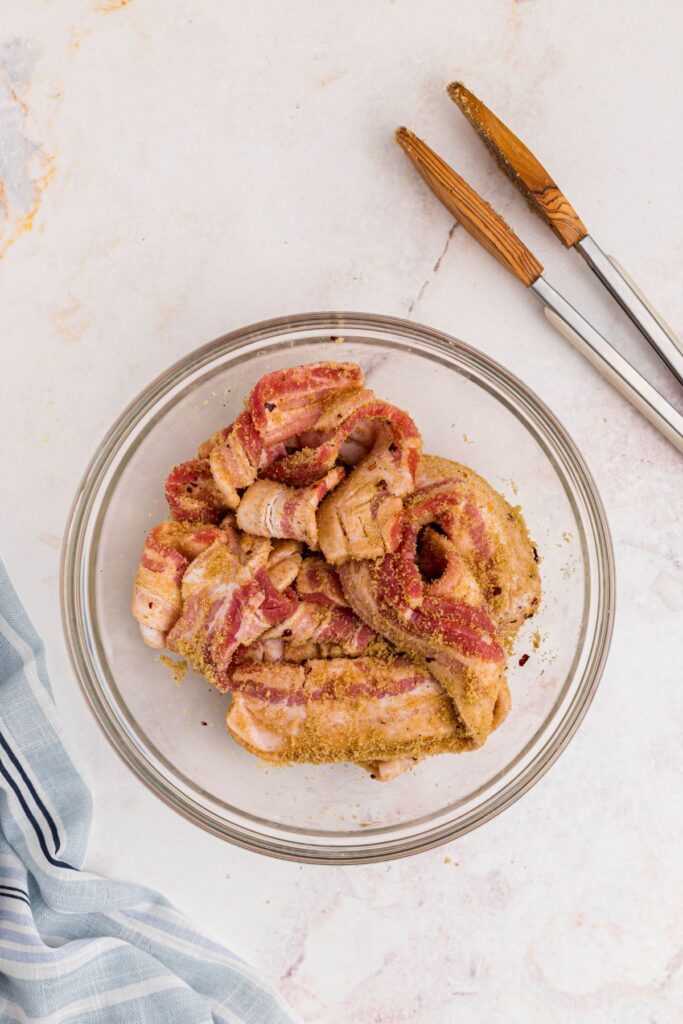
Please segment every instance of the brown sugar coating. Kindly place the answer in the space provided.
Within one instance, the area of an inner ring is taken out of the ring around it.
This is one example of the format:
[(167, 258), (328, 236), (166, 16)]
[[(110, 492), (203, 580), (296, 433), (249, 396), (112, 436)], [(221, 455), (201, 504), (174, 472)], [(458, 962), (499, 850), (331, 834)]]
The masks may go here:
[(382, 781), (394, 778), (428, 755), (475, 750), (503, 723), (512, 703), (505, 666), (519, 628), (538, 608), (541, 596), (537, 554), (521, 514), (470, 467), (421, 452), (420, 432), (406, 411), (395, 408), (364, 387), (361, 371), (355, 364), (329, 362), (270, 373), (255, 386), (237, 420), (200, 446), (199, 459), (173, 468), (167, 487), (172, 518), (151, 530), (134, 585), (133, 610), (146, 643), (178, 653), (214, 687), (233, 696), (226, 718), (229, 735), (251, 752), (272, 764), (354, 762)]
[(541, 586), (537, 552), (530, 538), (520, 507), (511, 505), (480, 476), (472, 469), (462, 464), (439, 457), (426, 455), (422, 458), (417, 477), (417, 488), (433, 483), (435, 479), (446, 478), (463, 482), (484, 519), (495, 540), (491, 567), (480, 569), (483, 574), (481, 581), (492, 615), (496, 618), (504, 646), (509, 650), (513, 640), (525, 620), (533, 615), (540, 604)]
[(292, 667), (283, 685), (287, 693), (297, 692), (298, 700), (274, 700), (274, 689), (259, 691), (255, 685), (248, 686), (247, 672), (239, 682), (227, 720), (229, 732), (248, 749), (275, 763), (298, 761), (317, 763), (343, 761), (368, 762), (410, 757), (416, 760), (433, 753), (456, 752), (472, 747), (450, 700), (442, 689), (426, 672), (417, 670), (407, 659), (395, 658), (373, 665), (374, 659), (363, 659), (362, 663), (333, 660), (309, 662), (307, 667)]

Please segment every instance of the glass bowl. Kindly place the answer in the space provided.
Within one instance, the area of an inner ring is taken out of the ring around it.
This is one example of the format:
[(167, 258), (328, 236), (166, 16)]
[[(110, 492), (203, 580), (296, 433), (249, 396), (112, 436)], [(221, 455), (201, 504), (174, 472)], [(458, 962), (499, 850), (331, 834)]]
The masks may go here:
[[(67, 526), (62, 559), (62, 611), (67, 645), (86, 699), (112, 745), (141, 780), (173, 808), (203, 828), (246, 848), (286, 858), (319, 863), (364, 863), (410, 854), (453, 839), (496, 815), (525, 792), (553, 763), (577, 728), (592, 700), (605, 662), (612, 630), (614, 586), (613, 557), (607, 523), (596, 488), (578, 451), (557, 419), (523, 383), (485, 355), (438, 331), (396, 319), (362, 314), (318, 313), (271, 320), (231, 333), (197, 350), (166, 371), (134, 401), (111, 428), (83, 476)], [(353, 765), (270, 767), (230, 740), (224, 725), (228, 700), (190, 672), (179, 686), (160, 657), (143, 643), (129, 611), (132, 583), (144, 538), (151, 526), (167, 517), (163, 481), (171, 466), (194, 455), (198, 444), (234, 418), (253, 384), (268, 371), (318, 360), (357, 361), (377, 394), (410, 412), (424, 436), (424, 450), (469, 464), (522, 509), (540, 555), (544, 596), (541, 609), (520, 634), (509, 670), (513, 709), (502, 727), (477, 752), (429, 758), (411, 772), (383, 785)]]

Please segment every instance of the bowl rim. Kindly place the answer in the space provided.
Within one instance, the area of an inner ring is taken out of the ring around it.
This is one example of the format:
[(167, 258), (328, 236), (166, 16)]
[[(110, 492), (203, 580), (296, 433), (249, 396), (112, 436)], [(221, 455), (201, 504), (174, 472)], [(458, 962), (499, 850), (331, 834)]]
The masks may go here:
[[(104, 435), (87, 466), (75, 492), (66, 523), (60, 561), (60, 605), (63, 631), (69, 656), (83, 696), (111, 746), (134, 774), (163, 802), (200, 828), (245, 849), (293, 862), (323, 864), (366, 864), (396, 859), (437, 847), (477, 828), (516, 802), (549, 770), (577, 731), (594, 697), (605, 666), (613, 634), (615, 601), (615, 565), (611, 536), (604, 508), (592, 475), (567, 430), (534, 391), (496, 360), (445, 332), (400, 318), (367, 313), (324, 311), (275, 317), (240, 327), (194, 349), (167, 368), (133, 398)], [(288, 838), (275, 841), (239, 824), (219, 824), (207, 809), (194, 805), (180, 790), (172, 788), (149, 761), (145, 762), (115, 722), (100, 694), (100, 680), (90, 664), (82, 638), (82, 612), (80, 579), (81, 557), (92, 499), (132, 428), (156, 403), (186, 376), (200, 371), (213, 357), (262, 339), (276, 340), (278, 334), (315, 330), (322, 336), (354, 330), (391, 332), (404, 340), (412, 335), (468, 356), (519, 394), (542, 422), (569, 461), (587, 508), (598, 565), (598, 598), (595, 627), (588, 659), (572, 702), (541, 749), (517, 776), (461, 819), (447, 821), (408, 837), (381, 838), (373, 846), (311, 845)]]

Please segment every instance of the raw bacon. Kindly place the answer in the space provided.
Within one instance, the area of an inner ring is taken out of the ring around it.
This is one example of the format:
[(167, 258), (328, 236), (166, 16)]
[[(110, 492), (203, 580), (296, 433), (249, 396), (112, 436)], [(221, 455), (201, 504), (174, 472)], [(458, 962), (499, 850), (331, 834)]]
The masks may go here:
[(266, 634), (266, 640), (275, 637), (282, 637), (293, 643), (303, 643), (308, 642), (335, 645), (344, 649), (345, 654), (354, 655), (360, 653), (376, 638), (376, 634), (348, 608), (304, 600), (300, 601), (295, 611)]
[(268, 573), (274, 586), (279, 590), (283, 590), (293, 584), (299, 574), (302, 563), (302, 546), (299, 542), (292, 540), (274, 540), (267, 564)]
[[(300, 601), (291, 615), (263, 634), (261, 640), (236, 654), (236, 660), (243, 661), (252, 660), (272, 662), (280, 660), (297, 662), (326, 657), (357, 657), (366, 653), (378, 640), (376, 633), (367, 626), (348, 608), (328, 599), (316, 600), (307, 598)], [(279, 647), (274, 642), (279, 640)]]
[(372, 778), (375, 778), (382, 782), (389, 781), (410, 770), (418, 763), (418, 758), (410, 757), (401, 757), (388, 760), (371, 762), (361, 764), (370, 774)]
[(322, 505), (318, 515), (318, 534), (320, 547), (326, 559), (337, 566), (352, 558), (371, 559), (395, 550), (400, 541), (403, 516), (403, 504), (400, 494), (392, 493), (386, 482), (386, 474), (382, 471), (381, 460), (371, 455), (363, 461)]
[(526, 618), (533, 615), (540, 603), (541, 590), (536, 553), (518, 508), (513, 508), (481, 477), (467, 466), (433, 456), (423, 456), (415, 480), (419, 491), (432, 495), (440, 502), (448, 521), (449, 533), (454, 549), (468, 562), (478, 566), (480, 585), (490, 614), (496, 625), (503, 645), (507, 647)]
[(424, 661), (432, 674), (450, 695), (471, 737), (479, 745), (483, 743), (493, 726), (494, 711), (504, 678), (504, 659), (502, 650), (496, 641), (494, 628), (483, 612), (478, 616), (476, 610), (453, 601), (428, 603), (427, 610), (411, 609), (407, 603), (395, 605), (383, 586), (385, 574), (378, 580), (367, 562), (351, 562), (342, 567), (340, 573), (344, 590), (354, 610), (363, 620), (403, 651)]
[(316, 364), (310, 364), (268, 374), (259, 381), (253, 390), (248, 403), (255, 427), (266, 445), (278, 443), (313, 427), (319, 419), (323, 404), (330, 396), (360, 388), (362, 384), (362, 375), (359, 367), (352, 363), (321, 362)]
[[(307, 430), (317, 422), (326, 399), (361, 387), (363, 375), (355, 364), (333, 363), (318, 363), (275, 372), (267, 375), (258, 382), (247, 401), (245, 410), (232, 425), (216, 434), (199, 448), (200, 458), (208, 458), (215, 482), (229, 508), (236, 509), (240, 501), (240, 491), (255, 482), (259, 470), (264, 470), (279, 457), (284, 457), (286, 452), (283, 442)], [(306, 484), (315, 482), (324, 475), (324, 471)]]
[(504, 655), (521, 623), (537, 609), (540, 597), (537, 557), (519, 513), (469, 468), (421, 453), (421, 437), (410, 415), (367, 390), (356, 364), (327, 362), (268, 373), (255, 386), (236, 421), (199, 446), (198, 458), (175, 467), (165, 484), (172, 520), (155, 528), (147, 539), (134, 587), (133, 612), (148, 643), (176, 651), (220, 690), (233, 692), (227, 728), (248, 749), (274, 763), (353, 760), (382, 781), (397, 777), (429, 754), (474, 749), (504, 720), (510, 706)]
[(204, 459), (194, 459), (176, 466), (167, 477), (165, 491), (167, 500), (172, 517), (178, 521), (200, 522), (217, 524), (224, 515), (227, 505), (214, 480), (209, 462)]
[(328, 472), (321, 480), (311, 486), (295, 488), (269, 480), (257, 480), (245, 492), (237, 510), (237, 523), (240, 528), (260, 536), (279, 538), (292, 538), (303, 542), (313, 549), (318, 549), (318, 530), (316, 516), (321, 500), (344, 479), (345, 472), (343, 468), (337, 467)]
[(307, 601), (343, 607), (348, 607), (348, 603), (343, 593), (337, 570), (319, 556), (309, 556), (303, 560), (301, 567), (296, 579), (296, 589), (299, 597)]
[(350, 559), (378, 557), (384, 553), (394, 551), (399, 543), (403, 518), (402, 497), (413, 490), (416, 470), (420, 453), (420, 438), (412, 433), (412, 420), (408, 423), (397, 415), (390, 426), (383, 422), (377, 433), (373, 449), (353, 470), (335, 493), (322, 504), (318, 519), (320, 546), (327, 560), (336, 564), (342, 564)]
[(392, 483), (407, 493), (413, 486), (421, 448), (421, 438), (414, 423), (409, 415), (396, 407), (377, 399), (372, 391), (363, 389), (337, 398), (327, 403), (315, 424), (314, 434), (308, 436), (318, 442), (315, 447), (306, 447), (277, 459), (264, 470), (264, 476), (294, 486), (305, 486), (318, 480), (335, 465), (345, 442), (360, 429), (369, 430), (373, 421), (384, 427), (380, 440), (375, 434), (375, 442), (367, 458), (388, 449), (388, 457), (384, 458), (383, 471), (390, 475)]
[(167, 634), (178, 618), (182, 608), (181, 585), (184, 574), (190, 562), (217, 540), (225, 537), (224, 531), (209, 524), (183, 524), (175, 522), (165, 522), (155, 526), (146, 539), (135, 579), (132, 606), (133, 617), (138, 621), (143, 638), (152, 647), (163, 648)]
[(320, 556), (312, 555), (303, 560), (296, 579), (296, 590), (299, 600), (298, 606), (292, 615), (264, 634), (258, 642), (236, 653), (234, 661), (286, 661), (303, 662), (311, 659), (335, 657), (357, 657), (367, 653), (372, 644), (376, 646), (380, 638), (352, 612), (343, 594), (337, 571)]
[(218, 542), (196, 559), (186, 573), (182, 585), (183, 607), (181, 615), (168, 636), (168, 648), (186, 657), (190, 664), (220, 689), (226, 689), (226, 673), (236, 650), (253, 642), (274, 625), (291, 615), (296, 606), (297, 599), (291, 588), (280, 591), (275, 587), (264, 564), (264, 546), (270, 547), (270, 542), (255, 538), (258, 543), (249, 546), (239, 558), (226, 543)]
[[(373, 565), (367, 562), (353, 562), (339, 570), (344, 592), (352, 608), (368, 624), (408, 654), (421, 657), (449, 694), (474, 741), (481, 744), (489, 733), (503, 718), (510, 701), (505, 679), (502, 622), (509, 628), (508, 607), (532, 607), (538, 599), (537, 578), (532, 561), (530, 545), (514, 514), (499, 495), (482, 503), (479, 478), (456, 464), (425, 456), (418, 476), (422, 485), (405, 502), (403, 531), (399, 548)], [(505, 591), (504, 607), (495, 601), (503, 594), (501, 575), (508, 581), (518, 580), (522, 588), (514, 595)], [(521, 553), (523, 565), (509, 572)]]
[(314, 763), (351, 760), (362, 763), (392, 760), (399, 757), (418, 758), (432, 753), (463, 750), (471, 746), (444, 691), (429, 675), (404, 658), (388, 661), (370, 658), (353, 661), (338, 659), (308, 662), (306, 666), (282, 665), (242, 665), (233, 673), (233, 703), (227, 717), (227, 727), (235, 739), (254, 753), (275, 763), (300, 762)]
[(356, 465), (334, 493), (325, 499), (318, 514), (318, 532), (319, 544), (327, 560), (339, 565), (351, 558), (373, 558), (395, 549), (399, 542), (402, 519), (402, 497), (413, 490), (421, 446), (420, 436), (413, 421), (405, 412), (377, 399), (373, 392), (364, 389), (343, 395), (327, 402), (308, 440), (318, 441), (317, 446), (304, 448), (274, 461), (264, 472), (267, 477), (287, 484), (303, 486), (317, 480), (334, 466), (349, 438), (355, 436), (373, 437), (373, 447)]
[(232, 425), (215, 438), (217, 444), (211, 445), (212, 438), (200, 448), (200, 452), (209, 450), (209, 466), (214, 480), (228, 508), (235, 509), (239, 505), (240, 499), (239, 491), (249, 486), (256, 478), (259, 468), (265, 467), (269, 461), (285, 451), (284, 446), (277, 446), (272, 449), (268, 449), (254, 426), (250, 413), (245, 410)]

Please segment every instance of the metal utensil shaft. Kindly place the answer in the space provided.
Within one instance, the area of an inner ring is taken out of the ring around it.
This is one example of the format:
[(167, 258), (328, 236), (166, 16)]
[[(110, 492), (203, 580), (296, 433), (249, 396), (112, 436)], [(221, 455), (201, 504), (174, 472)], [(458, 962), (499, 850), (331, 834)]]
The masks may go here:
[(679, 451), (683, 452), (683, 415), (670, 403), (618, 352), (599, 333), (565, 298), (550, 285), (541, 275), (530, 287), (545, 307), (546, 315), (553, 325), (580, 351), (588, 358), (604, 377), (612, 383), (632, 405), (640, 411)]
[(576, 250), (581, 254), (598, 278), (607, 288), (683, 386), (683, 348), (673, 332), (652, 308), (643, 295), (633, 284), (627, 275), (623, 274), (619, 265), (605, 254), (589, 234), (575, 245)]

